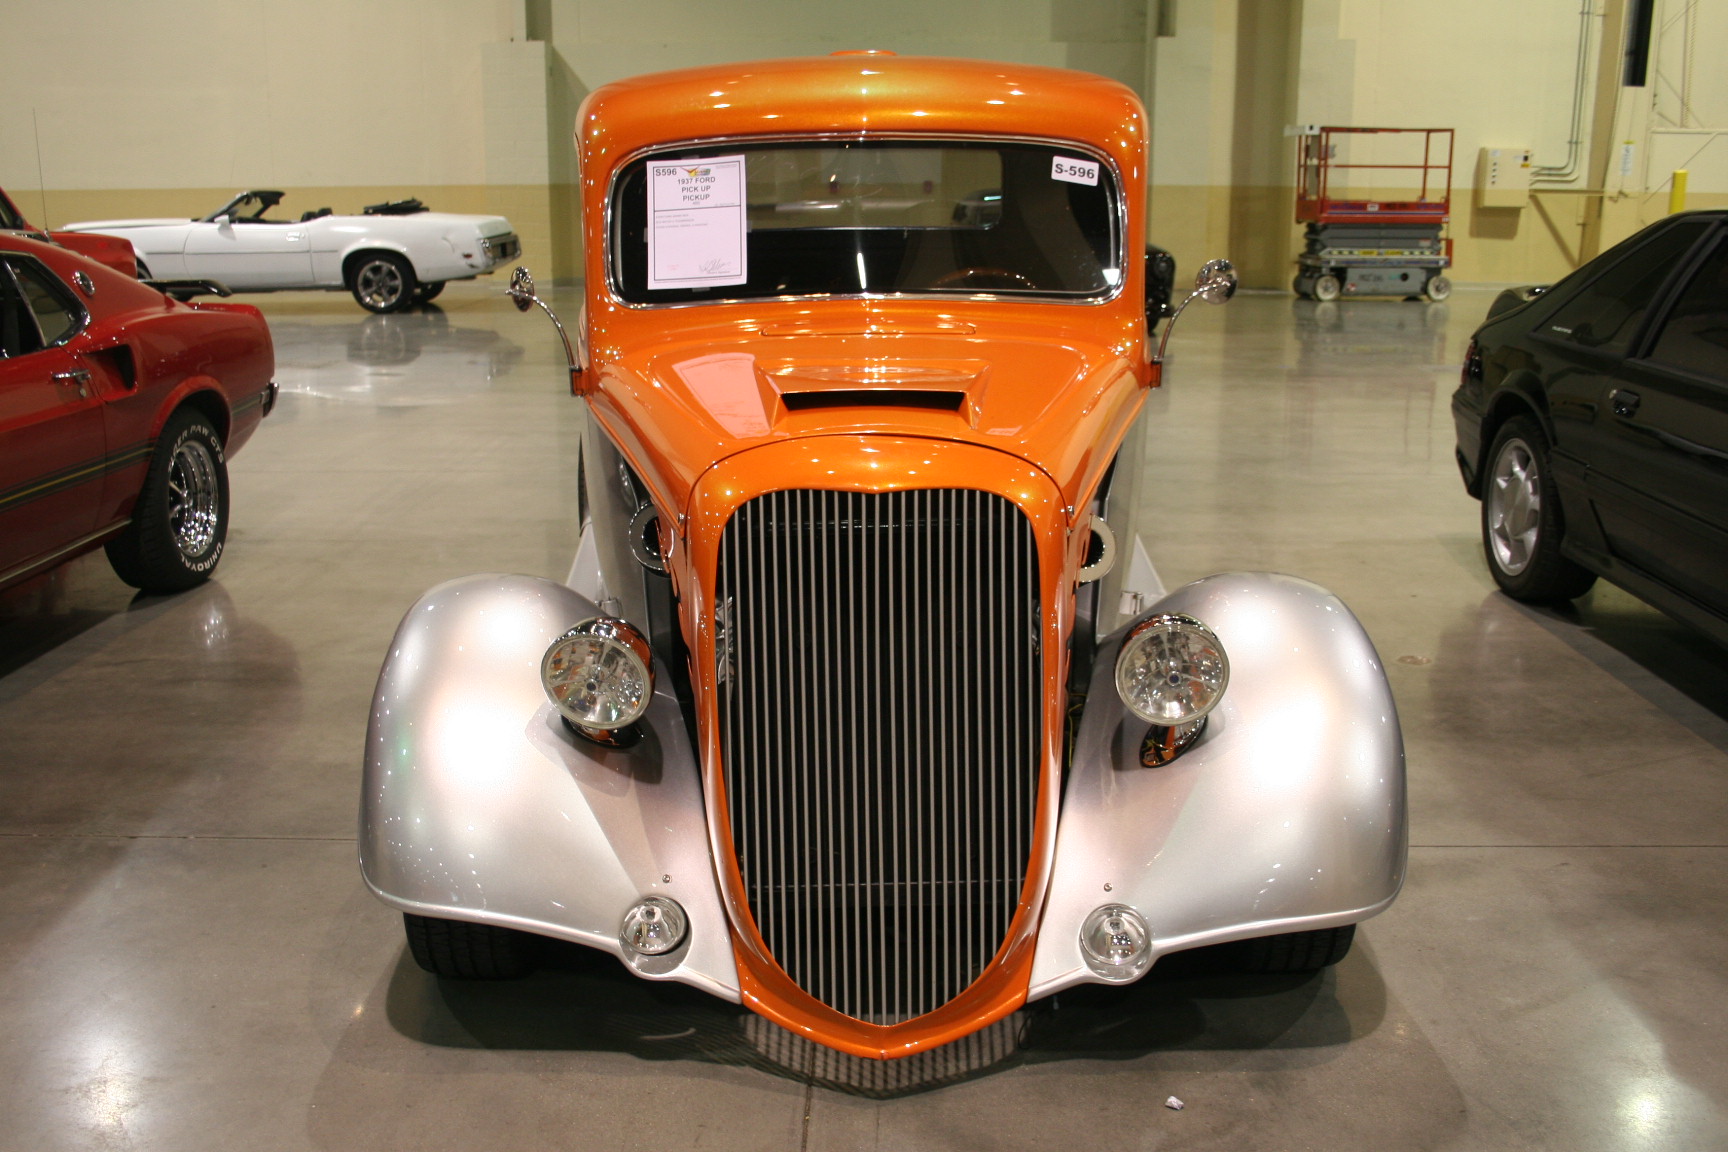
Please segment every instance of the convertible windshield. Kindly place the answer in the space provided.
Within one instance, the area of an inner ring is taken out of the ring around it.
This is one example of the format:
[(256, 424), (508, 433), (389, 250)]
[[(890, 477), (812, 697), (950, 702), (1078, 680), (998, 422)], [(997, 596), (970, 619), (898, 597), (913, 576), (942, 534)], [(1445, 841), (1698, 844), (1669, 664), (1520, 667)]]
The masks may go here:
[(623, 168), (612, 189), (610, 255), (615, 290), (626, 302), (650, 304), (750, 299), (779, 296), (939, 293), (1096, 299), (1112, 295), (1120, 281), (1121, 226), (1116, 183), (1111, 168), (1084, 150), (1056, 145), (958, 142), (828, 141), (755, 147), (723, 146), (660, 152)]

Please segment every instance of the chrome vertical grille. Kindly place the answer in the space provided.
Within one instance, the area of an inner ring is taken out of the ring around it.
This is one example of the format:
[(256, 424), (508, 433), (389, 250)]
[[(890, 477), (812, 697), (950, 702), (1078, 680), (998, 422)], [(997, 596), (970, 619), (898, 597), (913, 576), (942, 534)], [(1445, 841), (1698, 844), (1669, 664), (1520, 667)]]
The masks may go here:
[(734, 513), (723, 538), (717, 591), (723, 756), (733, 843), (753, 915), (772, 955), (802, 989), (848, 1016), (885, 1024), (921, 1015), (949, 1001), (979, 976), (1004, 939), (1016, 906), (1031, 845), (1043, 727), (1038, 565), (1031, 524), (1014, 504), (987, 492), (942, 489), (877, 494), (811, 490), (782, 491), (755, 498)]

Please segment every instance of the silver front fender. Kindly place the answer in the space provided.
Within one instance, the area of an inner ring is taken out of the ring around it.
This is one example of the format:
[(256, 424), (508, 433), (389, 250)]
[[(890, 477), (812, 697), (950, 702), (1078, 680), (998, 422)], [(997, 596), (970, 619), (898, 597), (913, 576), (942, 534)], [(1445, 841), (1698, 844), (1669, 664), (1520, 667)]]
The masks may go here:
[(1201, 737), (1178, 759), (1160, 768), (1141, 767), (1139, 751), (1148, 727), (1123, 707), (1112, 680), (1123, 631), (1101, 642), (1064, 796), (1053, 869), (1031, 979), (1030, 998), (1096, 979), (1078, 946), (1082, 921), (1099, 904), (1122, 903), (1137, 909), (1151, 926), (1156, 956), (1205, 944), (1357, 922), (1387, 907), (1402, 885), (1407, 847), (1403, 746), (1394, 705), (1379, 658), (1361, 626), (1341, 601), (1317, 586), (1290, 576), (1228, 573), (1201, 580), (1163, 597), (1150, 611), (1186, 613), (1205, 622), (1219, 637), (1231, 661), (1231, 683)]
[[(740, 998), (731, 942), (709, 851), (699, 772), (679, 706), (662, 675), (638, 744), (624, 751), (599, 747), (570, 734), (545, 698), (538, 671), (548, 644), (579, 620), (600, 614), (593, 604), (562, 584), (525, 576), (484, 575), (452, 581), (429, 591), (403, 618), (380, 676), (368, 732), (360, 820), (360, 855), (364, 879), (381, 900), (406, 912), (523, 929), (609, 951), (647, 978), (681, 980), (733, 1001)], [(617, 939), (628, 906), (649, 894), (673, 897), (690, 915), (689, 939), (677, 952), (651, 960), (626, 957)]]

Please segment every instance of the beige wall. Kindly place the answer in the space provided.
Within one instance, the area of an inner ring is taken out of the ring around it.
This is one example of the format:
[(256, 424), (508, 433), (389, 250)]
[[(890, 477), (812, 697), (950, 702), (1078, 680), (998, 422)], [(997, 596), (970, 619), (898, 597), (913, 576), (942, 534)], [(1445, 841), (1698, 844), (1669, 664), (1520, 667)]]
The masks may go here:
[[(283, 188), (290, 212), (323, 206), (354, 212), (366, 203), (415, 196), (439, 210), (505, 214), (519, 230), (529, 262), (575, 266), (560, 255), (549, 190), (545, 46), (525, 44), (520, 0), (87, 0), (75, 6), (41, 0), (5, 0), (7, 35), (0, 39), (0, 183), (36, 223), (52, 227), (78, 220), (207, 214), (242, 188)], [(525, 119), (533, 125), (528, 133), (507, 131)]]
[(441, 209), (504, 212), (519, 228), (529, 262), (566, 278), (580, 268), (570, 131), (579, 101), (597, 85), (646, 70), (865, 46), (1086, 68), (1116, 77), (1149, 96), (1154, 129), (1150, 236), (1174, 251), (1185, 274), (1210, 255), (1231, 254), (1252, 286), (1287, 287), (1302, 234), (1292, 221), (1293, 142), (1282, 129), (1296, 123), (1454, 127), (1457, 133), (1453, 234), (1458, 281), (1550, 280), (1599, 247), (1666, 212), (1668, 171), (1684, 162), (1691, 170), (1692, 206), (1728, 202), (1727, 70), (1713, 65), (1728, 37), (1728, 0), (1659, 0), (1651, 87), (1618, 88), (1618, 43), (1603, 44), (1626, 0), (1593, 0), (1583, 155), (1577, 179), (1542, 192), (1524, 210), (1476, 209), (1470, 188), (1479, 147), (1530, 145), (1539, 164), (1559, 165), (1567, 154), (1580, 0), (1059, 0), (883, 0), (871, 5), (785, 0), (365, 0), (7, 0), (6, 27), (32, 31), (0, 40), (0, 181), (30, 214), (53, 224), (97, 217), (200, 214), (244, 186), (288, 189), (291, 207), (347, 207), (413, 194)]
[[(1454, 278), (1464, 282), (1552, 281), (1600, 249), (1666, 214), (1668, 173), (1683, 162), (1690, 170), (1689, 208), (1728, 204), (1728, 130), (1728, 86), (1728, 71), (1716, 63), (1728, 38), (1728, 0), (1658, 0), (1649, 84), (1643, 88), (1620, 87), (1622, 0), (1590, 0), (1592, 16), (1580, 19), (1581, 0), (1451, 0), (1439, 4), (1397, 0), (1167, 0), (1176, 18), (1147, 40), (1155, 133), (1151, 233), (1190, 269), (1207, 256), (1229, 252), (1251, 287), (1287, 286), (1303, 233), (1292, 223), (1294, 140), (1281, 134), (1284, 124), (1454, 128), (1453, 216)], [(1524, 209), (1479, 209), (1472, 187), (1480, 148), (1530, 146), (1538, 165), (1561, 167), (1567, 160), (1581, 24), (1588, 24), (1581, 146), (1575, 176), (1542, 184)]]

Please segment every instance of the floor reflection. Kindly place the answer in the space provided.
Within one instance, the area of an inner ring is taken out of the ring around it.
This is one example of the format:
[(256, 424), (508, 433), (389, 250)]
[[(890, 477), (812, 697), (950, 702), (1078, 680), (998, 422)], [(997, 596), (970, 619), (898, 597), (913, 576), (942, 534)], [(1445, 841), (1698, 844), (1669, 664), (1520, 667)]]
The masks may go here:
[(491, 328), (456, 325), (436, 304), (408, 312), (326, 320), (275, 315), (269, 320), (277, 357), (277, 380), (284, 391), (329, 399), (381, 406), (415, 406), (459, 401), (485, 391), (494, 380), (511, 372), (522, 358), (523, 348)]
[(1720, 718), (1728, 722), (1728, 664), (1723, 649), (1702, 632), (1668, 616), (1616, 586), (1600, 580), (1588, 596), (1554, 610), (1555, 617), (1575, 623), (1593, 636)]
[(103, 552), (99, 549), (0, 592), (0, 677), (6, 676), (116, 614), (126, 610), (136, 593), (113, 576)]
[(1357, 372), (1367, 365), (1391, 365), (1405, 370), (1438, 365), (1450, 366), (1446, 339), (1451, 310), (1447, 303), (1375, 300), (1317, 302), (1298, 298), (1290, 302), (1292, 328), (1299, 346), (1298, 371), (1328, 370), (1344, 363)]
[(1377, 969), (1363, 948), (1330, 972), (1305, 976), (1273, 977), (1221, 973), (1204, 958), (1168, 964), (1135, 985), (1123, 988), (1085, 986), (1039, 1001), (958, 1042), (896, 1061), (879, 1061), (842, 1054), (782, 1029), (752, 1012), (682, 985), (641, 981), (610, 957), (573, 945), (556, 945), (552, 961), (536, 975), (521, 981), (490, 983), (434, 979), (403, 954), (386, 990), (386, 1015), (398, 1033), (423, 1043), (454, 1048), (620, 1052), (646, 1060), (689, 1060), (752, 1069), (848, 1095), (880, 1100), (912, 1096), (1030, 1064), (1080, 1060), (1130, 1060), (1161, 1051), (1303, 1049), (1344, 1044), (1375, 1030), (1384, 1018), (1386, 994)]

